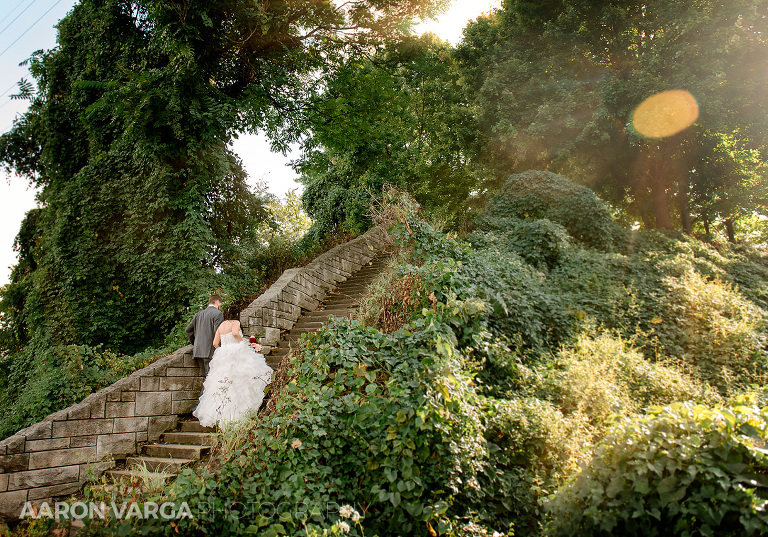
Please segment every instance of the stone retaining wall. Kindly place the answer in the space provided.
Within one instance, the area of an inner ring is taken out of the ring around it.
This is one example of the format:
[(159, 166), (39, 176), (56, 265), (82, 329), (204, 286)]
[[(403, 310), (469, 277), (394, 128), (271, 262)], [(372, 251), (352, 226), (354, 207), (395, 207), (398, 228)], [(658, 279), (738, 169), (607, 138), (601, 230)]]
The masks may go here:
[(51, 502), (52, 498), (77, 492), (85, 481), (89, 471), (99, 473), (113, 464), (99, 461), (137, 453), (139, 443), (156, 441), (162, 433), (177, 426), (178, 415), (191, 412), (197, 404), (203, 381), (200, 370), (192, 356), (192, 346), (188, 345), (90, 396), (80, 403), (56, 413), (0, 442), (0, 517), (9, 520), (18, 518), (26, 501), (38, 504), (44, 501)]
[(313, 311), (317, 309), (331, 289), (348, 278), (371, 260), (387, 246), (387, 233), (378, 225), (357, 238), (337, 246), (316, 258), (305, 266), (286, 270), (272, 286), (241, 312), (240, 320), (244, 335), (250, 336), (258, 333), (263, 354), (268, 355), (279, 342), (282, 330), (288, 331), (292, 328), (304, 311)]

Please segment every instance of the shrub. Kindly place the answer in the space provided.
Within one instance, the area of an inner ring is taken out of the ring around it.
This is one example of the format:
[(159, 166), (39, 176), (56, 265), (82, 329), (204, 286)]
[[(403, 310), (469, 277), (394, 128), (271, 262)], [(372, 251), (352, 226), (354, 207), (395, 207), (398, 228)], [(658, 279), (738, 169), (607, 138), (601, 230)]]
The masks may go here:
[(550, 269), (557, 265), (571, 245), (572, 239), (566, 230), (561, 226), (546, 219), (534, 220), (522, 220), (515, 218), (492, 218), (488, 217), (481, 220), (485, 231), (472, 234), (466, 239), (474, 246), (481, 248), (495, 247), (509, 252), (513, 252), (521, 257), (528, 263), (540, 269)]
[(603, 250), (609, 250), (619, 247), (623, 247), (624, 233), (621, 227), (612, 219), (608, 208), (590, 189), (573, 183), (565, 177), (548, 171), (528, 171), (518, 174), (511, 175), (496, 196), (492, 198), (485, 210), (486, 216), (525, 219), (547, 219), (564, 227), (572, 237), (584, 245)]
[(729, 406), (712, 408), (690, 403), (677, 403), (653, 410), (648, 416), (620, 419), (596, 448), (591, 461), (585, 468), (555, 493), (547, 505), (550, 521), (546, 531), (550, 535), (643, 535), (764, 535), (768, 522), (765, 506), (768, 501), (768, 459), (765, 448), (768, 437), (768, 408), (761, 409), (742, 399)]
[(544, 381), (541, 387), (535, 388), (540, 396), (550, 398), (566, 416), (575, 412), (586, 414), (592, 424), (602, 431), (613, 414), (634, 415), (642, 412), (646, 407), (690, 400), (714, 402), (718, 399), (717, 395), (700, 383), (686, 376), (675, 367), (649, 361), (620, 337), (605, 333), (597, 335), (582, 333), (574, 344), (562, 348), (552, 362), (538, 367)]
[(744, 298), (729, 285), (718, 281), (708, 281), (695, 271), (686, 271), (679, 277), (666, 277), (664, 283), (666, 288), (661, 301), (668, 313), (661, 318), (657, 328), (664, 345), (664, 351), (685, 360), (697, 376), (717, 387), (724, 393), (732, 393), (748, 387), (751, 383), (765, 379), (768, 371), (768, 355), (766, 351), (766, 312)]

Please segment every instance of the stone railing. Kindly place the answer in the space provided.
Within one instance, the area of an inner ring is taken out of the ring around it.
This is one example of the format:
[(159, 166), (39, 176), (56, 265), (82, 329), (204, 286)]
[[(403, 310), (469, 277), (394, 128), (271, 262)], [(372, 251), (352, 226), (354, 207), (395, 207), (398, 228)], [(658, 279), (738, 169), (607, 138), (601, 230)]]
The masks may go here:
[(156, 441), (163, 432), (176, 426), (179, 415), (191, 412), (196, 405), (203, 382), (200, 369), (192, 357), (192, 346), (188, 345), (90, 396), (80, 403), (58, 412), (0, 442), (0, 519), (17, 519), (27, 501), (38, 504), (56, 497), (78, 492), (90, 472), (99, 473), (113, 464), (104, 460), (137, 453), (139, 443)]
[(263, 354), (268, 355), (279, 342), (282, 330), (289, 331), (302, 314), (302, 310), (313, 311), (321, 304), (330, 290), (348, 278), (382, 251), (388, 243), (386, 232), (378, 225), (357, 238), (337, 246), (316, 258), (305, 266), (286, 270), (272, 286), (241, 312), (240, 320), (244, 335), (258, 334)]

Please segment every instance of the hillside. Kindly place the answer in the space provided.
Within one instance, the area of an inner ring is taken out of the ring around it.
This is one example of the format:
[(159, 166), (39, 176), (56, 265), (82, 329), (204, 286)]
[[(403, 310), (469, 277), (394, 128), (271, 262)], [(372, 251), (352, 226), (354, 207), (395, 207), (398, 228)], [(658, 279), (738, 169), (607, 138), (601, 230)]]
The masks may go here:
[(305, 340), (303, 349), (280, 369), (269, 404), (258, 417), (226, 433), (218, 470), (186, 471), (164, 494), (174, 502), (187, 502), (195, 516), (172, 525), (153, 520), (89, 525), (81, 535), (121, 535), (128, 531), (191, 535), (437, 535), (762, 535), (766, 526), (768, 410), (765, 406), (767, 257), (749, 247), (711, 244), (673, 233), (625, 231), (612, 221), (606, 207), (588, 190), (547, 171), (512, 176), (461, 238), (441, 233), (420, 218), (411, 199), (391, 200), (386, 212), (398, 250), (387, 276), (373, 286), (360, 321), (338, 321)]

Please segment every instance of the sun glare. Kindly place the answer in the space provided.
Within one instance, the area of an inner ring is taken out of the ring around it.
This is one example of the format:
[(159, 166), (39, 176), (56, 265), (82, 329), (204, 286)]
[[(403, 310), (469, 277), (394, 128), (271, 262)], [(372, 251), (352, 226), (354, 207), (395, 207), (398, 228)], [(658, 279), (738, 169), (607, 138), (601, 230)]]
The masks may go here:
[(439, 36), (441, 39), (446, 40), (455, 45), (461, 41), (463, 30), (470, 20), (475, 19), (484, 13), (488, 13), (501, 6), (501, 0), (454, 0), (450, 5), (449, 9), (444, 13), (435, 21), (428, 21), (421, 24), (416, 27), (417, 33), (432, 32)]
[(632, 117), (632, 125), (637, 132), (648, 138), (662, 138), (671, 136), (683, 131), (695, 122), (698, 117), (699, 111), (695, 98), (688, 92), (684, 90), (670, 90), (653, 95), (641, 103), (634, 111)]

